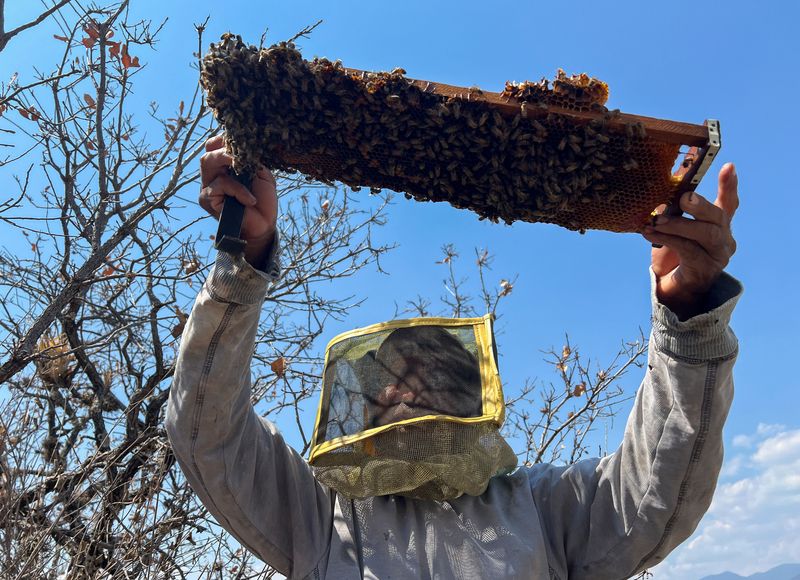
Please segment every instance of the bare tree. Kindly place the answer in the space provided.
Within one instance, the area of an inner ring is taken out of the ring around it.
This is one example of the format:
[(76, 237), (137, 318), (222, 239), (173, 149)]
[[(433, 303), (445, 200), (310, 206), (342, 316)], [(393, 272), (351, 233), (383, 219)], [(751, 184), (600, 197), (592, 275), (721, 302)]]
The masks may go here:
[[(211, 262), (205, 226), (183, 216), (184, 196), (196, 197), (198, 161), (206, 140), (217, 130), (198, 89), (165, 109), (154, 104), (144, 115), (130, 106), (130, 96), (148, 49), (155, 44), (161, 26), (132, 20), (127, 1), (89, 9), (75, 1), (75, 17), (55, 42), (64, 48), (57, 71), (40, 83), (18, 89), (4, 101), (14, 105), (1, 120), (15, 135), (15, 153), (3, 161), (5, 171), (17, 170), (17, 192), (0, 214), (4, 240), (25, 239), (24, 245), (0, 253), (0, 306), (3, 310), (0, 380), (3, 384), (0, 515), (0, 574), (4, 578), (117, 578), (178, 577), (205, 572), (220, 577), (268, 576), (272, 573), (239, 548), (205, 513), (176, 467), (163, 430), (163, 413), (183, 323)], [(329, 320), (343, 317), (359, 300), (326, 298), (319, 289), (332, 280), (348, 276), (377, 261), (388, 247), (372, 244), (372, 228), (382, 225), (385, 199), (358, 205), (346, 191), (307, 186), (298, 178), (282, 177), (281, 183), (284, 275), (269, 297), (270, 314), (261, 324), (262, 345), (255, 360), (255, 398), (274, 421), (291, 421), (315, 390), (320, 368), (314, 341)], [(202, 46), (203, 25), (198, 25), (198, 52)], [(157, 126), (156, 140), (144, 136)]]
[[(97, 5), (76, 0), (53, 3), (41, 17), (57, 17), (61, 32), (53, 42), (62, 49), (55, 70), (24, 86), (6, 87), (0, 98), (0, 130), (13, 137), (13, 147), (0, 168), (15, 175), (16, 193), (0, 203), (0, 233), (4, 240), (23, 239), (25, 243), (0, 251), (0, 500), (0, 574), (4, 578), (270, 578), (275, 573), (240, 547), (206, 514), (177, 468), (163, 430), (163, 412), (174, 367), (178, 341), (193, 300), (211, 264), (207, 231), (211, 224), (198, 217), (187, 220), (184, 208), (196, 194), (199, 158), (208, 137), (218, 130), (197, 89), (179, 102), (138, 111), (130, 96), (163, 24), (133, 19), (127, 0)], [(302, 414), (318, 387), (322, 363), (317, 339), (331, 320), (342, 320), (363, 297), (331, 298), (328, 284), (369, 267), (380, 269), (380, 258), (390, 247), (373, 242), (373, 229), (384, 224), (386, 198), (354, 199), (348, 191), (307, 183), (293, 176), (279, 176), (284, 274), (270, 293), (253, 362), (253, 401), (261, 414), (298, 434), (302, 454), (310, 444)], [(576, 460), (583, 456), (592, 426), (611, 417), (626, 395), (615, 385), (644, 352), (643, 341), (625, 345), (618, 358), (601, 370), (584, 361), (568, 341), (563, 350), (549, 353), (558, 380), (544, 388), (533, 380), (518, 388), (509, 387), (508, 431), (524, 462)], [(449, 246), (441, 262), (447, 268), (443, 298), (416, 297), (402, 312), (431, 314), (435, 303), (454, 317), (497, 312), (517, 281), (509, 277), (491, 285), (491, 254), (477, 250), (475, 276), (461, 276), (456, 268), (457, 252)], [(202, 53), (204, 24), (197, 24), (198, 54)], [(29, 25), (4, 33), (4, 43)]]

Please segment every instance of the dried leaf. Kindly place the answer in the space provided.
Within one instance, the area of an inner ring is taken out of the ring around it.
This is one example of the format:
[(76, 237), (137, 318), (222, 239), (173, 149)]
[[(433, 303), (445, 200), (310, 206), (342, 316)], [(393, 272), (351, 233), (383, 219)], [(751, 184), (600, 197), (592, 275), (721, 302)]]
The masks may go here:
[(562, 358), (566, 359), (567, 358), (570, 356), (571, 352), (571, 350), (569, 346), (564, 346), (562, 352)]
[(180, 337), (181, 336), (186, 324), (185, 322), (181, 321), (182, 322), (179, 322), (172, 328), (171, 332), (171, 336), (176, 339)]
[(586, 391), (586, 388), (585, 383), (578, 383), (574, 388), (572, 395), (576, 397), (583, 395)]
[(58, 40), (65, 42), (68, 42), (69, 39), (67, 37), (54, 34), (53, 37)]
[(279, 379), (284, 377), (287, 365), (286, 359), (284, 357), (280, 357), (270, 364), (271, 370), (276, 374)]
[(179, 115), (183, 115), (185, 105), (183, 100), (181, 100), (179, 106)]
[(140, 66), (139, 62), (138, 57), (131, 57), (128, 52), (128, 43), (122, 46), (121, 56), (121, 60), (122, 64), (125, 69), (138, 67)]
[(323, 212), (323, 213), (327, 214), (330, 206), (330, 200), (326, 199), (321, 203), (321, 208)]
[(121, 47), (121, 42), (108, 42), (109, 52), (109, 56), (113, 58), (119, 58)]
[(96, 41), (88, 37), (81, 39), (82, 44), (87, 48), (92, 48)]
[(179, 306), (175, 306), (174, 309), (176, 315), (179, 319), (180, 320), (185, 322), (188, 318), (188, 314), (184, 313)]
[(562, 373), (566, 373), (567, 369), (567, 365), (562, 361), (559, 361), (556, 365), (556, 369), (562, 372)]
[(107, 277), (113, 275), (116, 271), (116, 270), (113, 265), (109, 265), (103, 270), (102, 275), (103, 277)]
[(188, 315), (181, 310), (177, 305), (174, 309), (179, 322), (173, 327), (171, 331), (171, 335), (176, 338), (180, 337), (185, 327), (186, 323), (188, 319)]
[(96, 108), (96, 103), (92, 96), (87, 93), (83, 95), (83, 98), (89, 108), (94, 109)]
[(128, 53), (128, 44), (123, 44), (121, 52), (121, 61), (124, 68), (129, 68), (131, 61), (130, 55)]
[(513, 285), (508, 280), (502, 279), (500, 282), (501, 291), (499, 294), (501, 297), (509, 295), (513, 289)]
[(96, 41), (100, 38), (100, 33), (98, 25), (96, 21), (91, 20), (82, 27), (84, 31), (92, 40)]
[(121, 135), (121, 139), (126, 141), (129, 140), (129, 135), (127, 132)]
[(5, 105), (0, 105), (0, 116), (7, 110), (7, 106)]
[(34, 107), (30, 107), (26, 109), (21, 107), (17, 109), (20, 114), (25, 118), (35, 122), (39, 120), (40, 116), (38, 112)]
[(87, 150), (94, 151), (96, 150), (96, 146), (92, 140), (90, 139), (88, 139), (86, 143)]
[(569, 412), (567, 416), (569, 420), (570, 419), (573, 418), (575, 414), (573, 413), (575, 412)]
[(186, 274), (189, 275), (199, 270), (200, 266), (200, 262), (194, 258), (190, 260), (183, 260), (182, 265)]

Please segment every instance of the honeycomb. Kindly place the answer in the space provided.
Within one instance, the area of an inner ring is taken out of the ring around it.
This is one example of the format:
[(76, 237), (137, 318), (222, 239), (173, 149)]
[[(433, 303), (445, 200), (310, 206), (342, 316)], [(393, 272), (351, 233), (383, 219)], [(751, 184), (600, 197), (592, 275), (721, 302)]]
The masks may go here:
[(600, 80), (590, 77), (584, 73), (577, 75), (567, 76), (563, 70), (559, 69), (556, 77), (552, 82), (552, 89), (547, 78), (537, 82), (526, 81), (522, 83), (507, 82), (504, 90), (500, 95), (520, 101), (533, 102), (556, 106), (571, 110), (582, 111), (599, 110), (608, 112), (604, 106), (609, 96), (608, 85)]
[[(292, 43), (280, 43), (265, 49), (246, 45), (240, 37), (227, 34), (204, 57), (201, 79), (209, 103), (226, 132), (226, 143), (234, 158), (234, 170), (247, 175), (258, 166), (306, 175), (308, 179), (329, 183), (340, 182), (357, 190), (365, 186), (374, 192), (384, 188), (404, 193), (407, 198), (422, 201), (445, 201), (457, 208), (465, 208), (492, 222), (546, 222), (579, 231), (598, 229), (618, 232), (637, 231), (648, 219), (653, 208), (675, 198), (680, 182), (670, 174), (680, 146), (649, 138), (641, 123), (619, 123), (619, 112), (607, 110), (608, 85), (585, 75), (568, 76), (561, 70), (551, 82), (508, 83), (500, 96), (514, 107), (497, 107), (480, 88), (445, 91), (438, 85), (408, 79), (402, 69), (373, 73), (347, 69), (339, 62), (321, 58), (306, 61)], [(592, 111), (591, 118), (580, 118), (570, 113)]]

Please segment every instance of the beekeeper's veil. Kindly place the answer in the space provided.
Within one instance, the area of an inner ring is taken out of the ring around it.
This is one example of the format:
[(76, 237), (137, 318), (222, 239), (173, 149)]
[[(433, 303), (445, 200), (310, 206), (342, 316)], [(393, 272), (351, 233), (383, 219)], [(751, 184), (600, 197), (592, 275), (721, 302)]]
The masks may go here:
[(319, 480), (345, 496), (355, 498), (392, 494), (428, 499), (451, 499), (464, 494), (481, 495), (493, 475), (510, 472), (516, 465), (516, 457), (499, 432), (504, 416), (504, 402), (497, 364), (490, 316), (468, 319), (420, 318), (383, 323), (345, 333), (333, 339), (327, 348), (322, 391), (309, 460)]

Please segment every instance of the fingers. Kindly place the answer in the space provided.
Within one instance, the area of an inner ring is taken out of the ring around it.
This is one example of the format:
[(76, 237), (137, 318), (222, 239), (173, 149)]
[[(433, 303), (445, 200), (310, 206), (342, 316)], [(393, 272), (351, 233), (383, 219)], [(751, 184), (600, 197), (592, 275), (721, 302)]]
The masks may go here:
[(659, 245), (651, 250), (651, 261), (653, 269), (656, 275), (660, 277), (675, 269), (680, 263), (680, 259), (677, 253), (668, 247), (663, 247), (663, 245)]
[(206, 187), (217, 178), (228, 173), (228, 168), (232, 166), (233, 160), (231, 156), (222, 147), (204, 154), (200, 158), (201, 187)]
[[(682, 282), (686, 290), (699, 289), (707, 289), (714, 280), (727, 264), (727, 259), (722, 262), (712, 256), (698, 243), (685, 237), (647, 230), (643, 235), (649, 242), (661, 244), (677, 255), (680, 267)], [(658, 272), (654, 264), (654, 270), (657, 276), (662, 277), (668, 275), (672, 270)]]
[(208, 139), (205, 144), (205, 150), (208, 152), (218, 149), (224, 146), (224, 134), (218, 134)]
[(206, 186), (201, 189), (200, 195), (198, 200), (201, 207), (211, 214), (217, 217), (220, 215), (226, 196), (230, 196), (235, 198), (241, 203), (246, 206), (252, 206), (256, 205), (257, 201), (256, 197), (243, 185), (231, 177), (226, 174), (219, 176)]
[(738, 177), (734, 163), (728, 163), (724, 165), (719, 174), (718, 181), (718, 194), (714, 205), (722, 209), (728, 217), (730, 222), (739, 206), (738, 187)]
[(727, 225), (730, 220), (723, 209), (711, 203), (702, 196), (694, 192), (686, 192), (681, 197), (679, 201), (681, 209), (687, 214), (692, 216), (696, 220), (718, 225), (720, 226)]
[[(677, 250), (675, 241), (670, 237), (678, 236), (699, 244), (713, 259), (726, 264), (725, 248), (720, 246), (724, 237), (723, 228), (729, 220), (721, 209), (713, 205), (701, 196), (693, 192), (687, 192), (679, 200), (680, 209), (696, 219), (690, 219), (660, 210), (652, 225), (644, 228), (644, 237), (656, 245), (651, 256), (653, 270), (659, 278), (678, 267), (683, 259)], [(689, 251), (684, 249), (684, 255)]]
[(738, 180), (733, 164), (726, 164), (719, 173), (717, 198), (713, 204), (695, 192), (688, 192), (679, 199), (679, 208), (691, 217), (662, 214), (655, 217), (654, 224), (643, 228), (642, 234), (649, 242), (663, 246), (652, 251), (652, 267), (659, 279), (659, 299), (672, 301), (673, 306), (693, 304), (696, 296), (704, 295), (727, 265), (736, 250), (736, 243), (731, 231), (731, 220), (739, 205), (738, 192)]
[(735, 243), (726, 222), (722, 225), (698, 219), (688, 219), (683, 217), (659, 215), (655, 221), (655, 226), (645, 229), (656, 233), (680, 237), (696, 243), (716, 261), (724, 265), (728, 262), (735, 249)]

